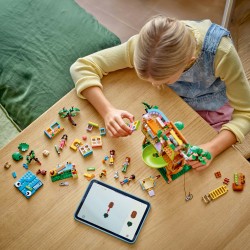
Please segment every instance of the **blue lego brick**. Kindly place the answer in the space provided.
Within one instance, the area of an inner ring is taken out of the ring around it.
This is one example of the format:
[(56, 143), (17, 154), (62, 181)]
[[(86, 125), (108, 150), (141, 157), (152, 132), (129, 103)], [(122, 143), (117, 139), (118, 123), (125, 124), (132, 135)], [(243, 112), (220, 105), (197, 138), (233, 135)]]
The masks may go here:
[(37, 176), (30, 171), (27, 171), (14, 185), (25, 197), (29, 199), (43, 184), (37, 177)]
[(93, 153), (93, 150), (92, 150), (88, 151), (88, 152), (83, 154), (84, 159), (86, 157), (87, 157)]

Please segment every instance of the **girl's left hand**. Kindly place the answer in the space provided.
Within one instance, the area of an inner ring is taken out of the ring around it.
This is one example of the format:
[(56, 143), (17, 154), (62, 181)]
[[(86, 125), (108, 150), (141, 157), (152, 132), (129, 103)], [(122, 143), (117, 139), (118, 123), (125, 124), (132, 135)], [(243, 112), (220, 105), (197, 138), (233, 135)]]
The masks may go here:
[(187, 163), (189, 165), (194, 169), (198, 171), (200, 171), (206, 169), (211, 163), (214, 157), (213, 153), (211, 152), (212, 150), (209, 144), (210, 143), (204, 144), (198, 146), (204, 150), (204, 151), (208, 151), (211, 155), (213, 157), (209, 160), (206, 159), (206, 163), (205, 165), (200, 162), (201, 161), (192, 160), (188, 160)]

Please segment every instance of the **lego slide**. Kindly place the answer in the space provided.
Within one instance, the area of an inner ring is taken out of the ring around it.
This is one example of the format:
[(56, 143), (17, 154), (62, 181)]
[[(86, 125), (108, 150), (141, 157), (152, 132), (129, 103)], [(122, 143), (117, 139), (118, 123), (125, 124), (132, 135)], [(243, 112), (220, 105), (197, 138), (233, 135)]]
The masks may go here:
[(161, 168), (166, 166), (166, 162), (164, 161), (163, 157), (161, 157), (157, 156), (157, 151), (155, 149), (152, 144), (151, 144), (147, 146), (143, 149), (142, 156), (144, 163), (150, 167), (155, 168)]

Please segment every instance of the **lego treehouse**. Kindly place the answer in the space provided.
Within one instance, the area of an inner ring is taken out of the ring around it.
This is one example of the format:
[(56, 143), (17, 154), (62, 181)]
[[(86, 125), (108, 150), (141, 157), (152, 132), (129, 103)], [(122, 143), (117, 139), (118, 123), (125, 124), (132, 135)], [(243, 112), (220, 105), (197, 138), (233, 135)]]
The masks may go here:
[(172, 122), (159, 110), (157, 106), (151, 106), (144, 102), (146, 113), (142, 117), (141, 131), (145, 136), (143, 143), (143, 147), (142, 158), (147, 165), (153, 168), (157, 168), (166, 181), (169, 183), (192, 168), (187, 162), (189, 160), (196, 160), (205, 165), (207, 160), (211, 159), (210, 153), (196, 146), (191, 146), (186, 140), (180, 131), (185, 126), (180, 122)]

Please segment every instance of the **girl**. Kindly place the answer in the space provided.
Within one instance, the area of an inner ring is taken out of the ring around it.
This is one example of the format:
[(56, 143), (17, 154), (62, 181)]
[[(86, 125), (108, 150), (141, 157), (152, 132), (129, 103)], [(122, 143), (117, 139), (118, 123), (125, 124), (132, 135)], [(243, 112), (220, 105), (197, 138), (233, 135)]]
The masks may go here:
[[(103, 94), (100, 79), (109, 72), (128, 67), (135, 68), (138, 77), (150, 82), (157, 87), (168, 85), (208, 122), (219, 132), (215, 138), (200, 147), (210, 152), (213, 158), (237, 142), (242, 142), (245, 136), (250, 130), (250, 87), (239, 58), (231, 40), (229, 32), (221, 26), (212, 23), (208, 20), (198, 22), (192, 21), (180, 21), (172, 18), (161, 16), (156, 16), (146, 23), (138, 35), (132, 37), (125, 43), (118, 46), (101, 51), (77, 60), (71, 67), (70, 71), (76, 86), (77, 93), (80, 98), (87, 98), (104, 119), (108, 132), (113, 137), (127, 136), (132, 133), (122, 118), (127, 118), (132, 122), (134, 118), (129, 112), (114, 108)], [(194, 160), (190, 165), (198, 170), (205, 168), (209, 165), (211, 161), (204, 166)]]

